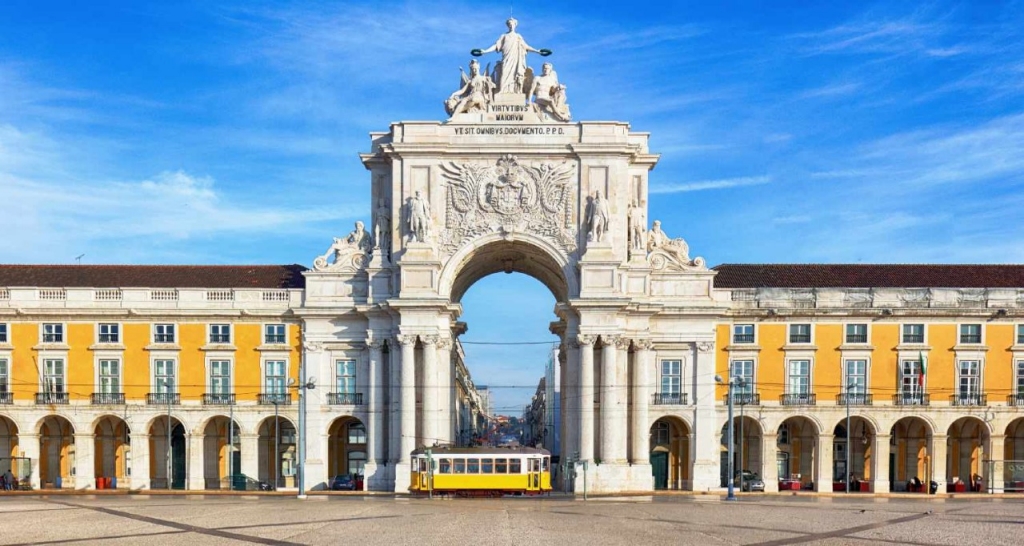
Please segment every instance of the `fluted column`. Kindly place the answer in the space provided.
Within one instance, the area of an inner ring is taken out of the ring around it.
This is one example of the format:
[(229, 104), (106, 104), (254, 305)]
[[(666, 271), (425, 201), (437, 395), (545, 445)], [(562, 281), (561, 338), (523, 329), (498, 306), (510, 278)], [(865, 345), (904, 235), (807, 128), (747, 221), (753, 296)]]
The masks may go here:
[(438, 437), (441, 444), (453, 444), (452, 396), (453, 371), (451, 367), (451, 351), (453, 344), (451, 337), (439, 337), (437, 344), (437, 361), (435, 377), (437, 378), (438, 412), (436, 423)]
[(397, 337), (401, 345), (400, 396), (400, 424), (398, 432), (399, 438), (399, 448), (398, 461), (402, 463), (409, 463), (411, 452), (415, 449), (416, 437), (415, 354), (416, 335), (401, 335)]
[(634, 404), (631, 431), (631, 463), (636, 464), (649, 464), (649, 410), (650, 398), (649, 379), (650, 353), (653, 346), (650, 340), (642, 339), (634, 341), (633, 397)]
[(369, 350), (368, 372), (367, 407), (369, 418), (366, 423), (367, 431), (367, 462), (378, 463), (383, 453), (383, 433), (384, 429), (383, 422), (383, 400), (381, 388), (383, 384), (383, 374), (382, 355), (383, 341), (378, 339), (368, 339), (366, 343)]
[(420, 386), (422, 406), (423, 423), (422, 430), (422, 445), (435, 445), (439, 441), (438, 430), (439, 397), (438, 390), (437, 349), (438, 335), (423, 335), (421, 339), (423, 346), (423, 385)]
[(597, 336), (589, 335), (579, 335), (578, 339), (580, 355), (579, 384), (579, 422), (580, 426), (579, 439), (579, 447), (580, 459), (586, 461), (592, 461), (594, 457), (594, 346)]

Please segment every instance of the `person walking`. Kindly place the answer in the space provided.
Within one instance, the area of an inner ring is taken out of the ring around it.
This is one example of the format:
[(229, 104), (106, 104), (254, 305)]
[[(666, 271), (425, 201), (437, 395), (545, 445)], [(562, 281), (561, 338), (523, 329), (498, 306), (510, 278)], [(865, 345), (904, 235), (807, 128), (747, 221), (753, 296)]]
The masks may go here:
[(13, 488), (13, 484), (15, 479), (9, 467), (9, 469), (3, 474), (3, 486), (5, 491), (11, 491)]

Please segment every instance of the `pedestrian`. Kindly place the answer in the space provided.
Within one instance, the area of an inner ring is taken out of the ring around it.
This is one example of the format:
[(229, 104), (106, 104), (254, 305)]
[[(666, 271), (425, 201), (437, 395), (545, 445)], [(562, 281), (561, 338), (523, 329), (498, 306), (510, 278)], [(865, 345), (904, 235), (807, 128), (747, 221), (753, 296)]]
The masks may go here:
[(4, 473), (3, 478), (4, 491), (9, 491), (13, 489), (13, 486), (15, 479), (9, 467), (8, 470)]

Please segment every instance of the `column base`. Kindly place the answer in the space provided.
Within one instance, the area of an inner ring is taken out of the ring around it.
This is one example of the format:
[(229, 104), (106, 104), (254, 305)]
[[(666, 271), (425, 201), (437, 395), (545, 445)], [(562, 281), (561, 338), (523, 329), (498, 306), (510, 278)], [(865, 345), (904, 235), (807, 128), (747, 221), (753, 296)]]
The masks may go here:
[(206, 482), (205, 477), (188, 477), (187, 482), (187, 486), (188, 490), (197, 491), (206, 489)]
[(876, 494), (881, 493), (890, 493), (890, 483), (888, 479), (883, 480), (873, 480), (871, 487), (872, 487), (872, 492)]
[(693, 466), (692, 479), (692, 491), (703, 492), (722, 490), (719, 464), (714, 461), (696, 461)]
[(400, 462), (394, 465), (394, 480), (393, 491), (396, 493), (408, 493), (411, 482), (411, 467), (410, 462), (406, 461), (404, 462)]
[(304, 469), (305, 487), (307, 491), (315, 491), (326, 490), (328, 482), (334, 478), (326, 475), (327, 470), (325, 464), (319, 460), (307, 460)]
[(599, 465), (593, 464), (589, 465), (585, 477), (582, 468), (577, 468), (576, 481), (573, 488), (577, 495), (582, 495), (585, 488), (587, 493), (647, 492), (653, 490), (654, 481), (650, 465), (637, 465), (604, 463)]
[(390, 491), (392, 487), (392, 481), (388, 471), (390, 467), (386, 465), (375, 462), (367, 462), (364, 467), (364, 482), (363, 486), (365, 491)]

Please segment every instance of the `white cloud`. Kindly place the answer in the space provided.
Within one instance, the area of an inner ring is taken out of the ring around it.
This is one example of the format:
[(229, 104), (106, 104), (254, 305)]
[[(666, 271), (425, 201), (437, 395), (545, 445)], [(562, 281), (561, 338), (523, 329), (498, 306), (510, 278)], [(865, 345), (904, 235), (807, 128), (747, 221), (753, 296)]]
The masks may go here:
[(662, 185), (653, 185), (650, 189), (650, 194), (666, 194), (721, 189), (768, 184), (773, 179), (769, 176), (757, 176), (753, 177), (741, 177), (725, 179), (709, 180), (672, 184)]

